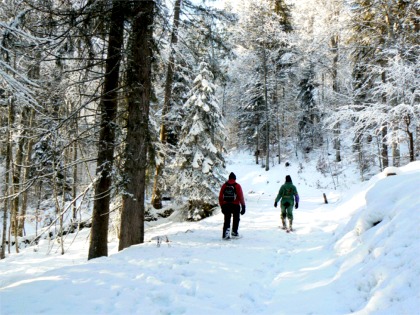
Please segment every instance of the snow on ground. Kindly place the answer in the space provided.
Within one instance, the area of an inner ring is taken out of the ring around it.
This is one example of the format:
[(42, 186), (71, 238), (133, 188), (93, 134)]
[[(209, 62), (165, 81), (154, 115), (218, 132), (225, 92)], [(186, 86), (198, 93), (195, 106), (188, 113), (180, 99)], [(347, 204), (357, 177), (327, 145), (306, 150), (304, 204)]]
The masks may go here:
[[(244, 238), (223, 242), (221, 235), (223, 217), (221, 213), (200, 222), (169, 222), (147, 227), (145, 243), (117, 253), (117, 242), (109, 242), (110, 256), (86, 262), (89, 240), (88, 229), (82, 230), (66, 254), (61, 256), (58, 244), (43, 242), (36, 249), (28, 248), (0, 262), (0, 315), (25, 314), (143, 314), (147, 315), (162, 314), (271, 314), (402, 314), (413, 315), (420, 314), (420, 263), (418, 257), (420, 250), (420, 161), (399, 169), (399, 175), (387, 177), (382, 173), (362, 184), (351, 185), (343, 190), (319, 189), (330, 186), (331, 179), (294, 165), (288, 167), (277, 165), (267, 172), (253, 162), (253, 158), (244, 153), (229, 157), (228, 172), (234, 171), (243, 188), (247, 203), (247, 213), (241, 217), (240, 232)], [(279, 228), (279, 209), (272, 207), (276, 194), (288, 173), (292, 177), (301, 197), (299, 209), (294, 211), (296, 232), (288, 234)], [(329, 204), (323, 203), (322, 193), (327, 193)], [(160, 236), (164, 241), (159, 247), (155, 238)], [(347, 181), (356, 183), (357, 175)]]

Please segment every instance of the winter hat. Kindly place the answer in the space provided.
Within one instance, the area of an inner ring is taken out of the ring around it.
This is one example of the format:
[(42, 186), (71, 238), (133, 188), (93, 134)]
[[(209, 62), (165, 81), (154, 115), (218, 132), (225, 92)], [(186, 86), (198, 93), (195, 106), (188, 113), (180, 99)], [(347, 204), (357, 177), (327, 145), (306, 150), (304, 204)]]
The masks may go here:
[(292, 176), (288, 175), (286, 177), (286, 182), (290, 182), (291, 184), (292, 181), (291, 177)]
[(232, 171), (229, 175), (229, 181), (231, 179), (236, 180), (236, 176)]

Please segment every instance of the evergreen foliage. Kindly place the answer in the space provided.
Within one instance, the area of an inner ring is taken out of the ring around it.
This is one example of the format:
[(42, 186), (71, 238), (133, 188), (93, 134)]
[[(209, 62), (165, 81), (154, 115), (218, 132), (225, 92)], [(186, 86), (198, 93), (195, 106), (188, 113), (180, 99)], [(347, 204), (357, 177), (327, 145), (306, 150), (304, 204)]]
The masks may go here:
[(216, 87), (213, 82), (214, 78), (206, 62), (201, 62), (199, 66), (199, 73), (194, 81), (194, 85), (184, 106), (184, 122), (181, 129), (180, 140), (176, 157), (176, 166), (178, 171), (175, 175), (177, 184), (174, 188), (173, 194), (181, 201), (185, 196), (189, 204), (188, 217), (194, 219), (208, 216), (209, 210), (217, 204), (217, 194), (224, 177), (224, 168), (223, 147), (225, 139), (224, 128), (218, 101), (215, 95)]

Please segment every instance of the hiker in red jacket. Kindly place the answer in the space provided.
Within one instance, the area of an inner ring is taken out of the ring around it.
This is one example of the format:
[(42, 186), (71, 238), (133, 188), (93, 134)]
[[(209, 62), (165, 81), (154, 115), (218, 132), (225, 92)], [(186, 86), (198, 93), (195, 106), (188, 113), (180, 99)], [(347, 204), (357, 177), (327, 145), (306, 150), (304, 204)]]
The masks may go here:
[[(236, 175), (232, 172), (229, 176), (229, 180), (223, 184), (219, 193), (219, 203), (221, 207), (222, 211), (224, 215), (224, 221), (222, 238), (225, 239), (235, 238), (239, 237), (238, 230), (240, 218), (240, 213), (241, 215), (245, 214), (245, 202), (242, 190), (240, 184), (236, 182)], [(233, 216), (232, 229), (232, 233), (230, 233), (230, 225), (232, 216)]]

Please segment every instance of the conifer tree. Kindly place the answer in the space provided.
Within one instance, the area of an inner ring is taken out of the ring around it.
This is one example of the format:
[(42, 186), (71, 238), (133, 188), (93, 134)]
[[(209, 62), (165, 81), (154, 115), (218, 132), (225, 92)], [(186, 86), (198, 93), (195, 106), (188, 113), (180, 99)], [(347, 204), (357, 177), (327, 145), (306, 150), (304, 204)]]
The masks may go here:
[(132, 16), (130, 37), (128, 46), (127, 83), (127, 132), (126, 139), (124, 173), (126, 182), (121, 215), (119, 250), (144, 242), (144, 223), (145, 201), (147, 158), (149, 143), (149, 113), (152, 90), (151, 74), (152, 64), (153, 26), (155, 14), (155, 1), (133, 2), (131, 8)]
[(111, 196), (110, 192), (112, 183), (111, 173), (113, 168), (115, 140), (115, 122), (118, 104), (118, 95), (117, 91), (119, 83), (120, 72), (121, 50), (123, 43), (124, 7), (122, 2), (114, 0), (109, 28), (108, 51), (107, 56), (104, 88), (100, 104), (101, 116), (101, 128), (99, 138), (99, 146), (97, 164), (97, 170), (98, 180), (95, 189), (95, 198), (92, 219), (92, 227), (88, 260), (103, 256), (107, 256), (108, 252), (107, 248), (109, 219)]
[(199, 73), (194, 81), (194, 86), (184, 107), (184, 123), (182, 127), (178, 152), (176, 158), (176, 162), (178, 170), (176, 175), (177, 180), (177, 184), (174, 188), (173, 194), (179, 199), (183, 196), (188, 199), (188, 219), (200, 219), (209, 215), (211, 211), (217, 204), (217, 194), (223, 179), (224, 166), (223, 149), (223, 144), (225, 139), (221, 113), (218, 102), (215, 96), (216, 87), (213, 83), (213, 75), (209, 70), (209, 65), (205, 62), (201, 62), (199, 66)]

